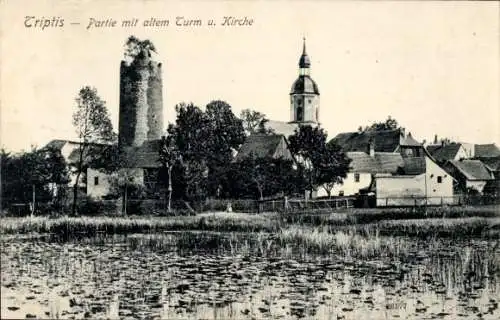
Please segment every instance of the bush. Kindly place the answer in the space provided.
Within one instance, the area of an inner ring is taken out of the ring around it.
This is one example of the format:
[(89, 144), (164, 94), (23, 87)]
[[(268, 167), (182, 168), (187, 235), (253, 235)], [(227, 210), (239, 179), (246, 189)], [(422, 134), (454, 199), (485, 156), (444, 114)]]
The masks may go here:
[(116, 201), (108, 200), (97, 200), (91, 197), (87, 196), (79, 202), (77, 207), (77, 211), (79, 215), (86, 215), (91, 216), (96, 215), (115, 214), (117, 210), (117, 205)]

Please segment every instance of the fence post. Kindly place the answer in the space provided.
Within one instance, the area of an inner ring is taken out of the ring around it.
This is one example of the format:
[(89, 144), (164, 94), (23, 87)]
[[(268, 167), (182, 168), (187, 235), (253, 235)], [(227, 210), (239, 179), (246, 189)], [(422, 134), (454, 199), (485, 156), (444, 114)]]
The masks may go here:
[(285, 213), (288, 212), (288, 197), (286, 196), (284, 196), (284, 211)]

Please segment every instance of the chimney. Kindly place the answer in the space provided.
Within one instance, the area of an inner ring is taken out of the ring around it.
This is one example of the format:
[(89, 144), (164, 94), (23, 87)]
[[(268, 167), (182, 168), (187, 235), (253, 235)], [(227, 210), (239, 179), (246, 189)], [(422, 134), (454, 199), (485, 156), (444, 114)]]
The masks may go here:
[(435, 134), (434, 139), (434, 144), (437, 145), (438, 143), (438, 138), (437, 134)]
[(375, 146), (374, 139), (372, 138), (370, 138), (368, 143), (367, 154), (371, 155), (370, 156), (370, 157), (374, 157), (375, 155)]

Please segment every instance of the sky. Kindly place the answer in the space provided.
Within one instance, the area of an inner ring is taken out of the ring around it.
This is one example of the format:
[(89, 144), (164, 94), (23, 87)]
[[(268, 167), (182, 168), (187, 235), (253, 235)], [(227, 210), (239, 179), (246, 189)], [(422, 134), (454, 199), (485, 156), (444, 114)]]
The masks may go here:
[[(163, 89), (165, 124), (175, 121), (175, 105), (181, 102), (192, 102), (202, 107), (214, 99), (226, 100), (237, 115), (247, 107), (266, 114), (269, 119), (290, 121), (289, 91), (298, 74), (298, 62), (302, 49), (302, 38), (306, 36), (308, 53), (311, 59), (311, 76), (317, 82), (321, 94), (320, 121), (331, 138), (341, 132), (356, 131), (358, 127), (393, 117), (418, 140), (432, 140), (435, 134), (463, 142), (500, 144), (500, 31), (498, 2), (406, 2), (246, 1), (167, 1), (40, 1), (2, 0), (0, 4), (1, 37), (0, 100), (0, 145), (10, 151), (29, 150), (31, 145), (42, 146), (52, 139), (75, 139), (75, 131), (72, 125), (72, 115), (76, 108), (75, 99), (80, 88), (86, 85), (94, 86), (109, 109), (114, 129), (118, 130), (119, 70), (126, 38), (131, 35), (154, 42), (163, 65)], [(252, 26), (221, 26), (224, 16), (252, 19)], [(117, 27), (86, 28), (91, 18), (98, 20), (117, 19)], [(64, 20), (64, 27), (33, 27), (35, 19)], [(171, 21), (168, 27), (142, 27), (143, 21), (151, 18)], [(203, 26), (176, 26), (176, 17), (202, 20)], [(138, 27), (121, 28), (121, 20), (139, 18)], [(218, 26), (206, 26), (208, 19), (214, 19)], [(34, 16), (31, 20), (25, 25), (26, 16)]]

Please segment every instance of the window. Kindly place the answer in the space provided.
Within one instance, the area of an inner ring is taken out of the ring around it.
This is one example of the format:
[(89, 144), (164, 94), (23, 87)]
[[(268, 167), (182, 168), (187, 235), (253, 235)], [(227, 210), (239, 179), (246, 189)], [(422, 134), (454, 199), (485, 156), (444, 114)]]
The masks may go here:
[(437, 183), (442, 183), (442, 176), (437, 176)]
[(304, 116), (303, 115), (303, 108), (300, 106), (299, 106), (296, 111), (296, 121), (303, 121)]
[(360, 174), (359, 173), (355, 173), (354, 175), (354, 179), (356, 183), (360, 181)]
[(97, 176), (95, 177), (94, 178), (94, 185), (98, 185), (99, 183), (99, 177)]

